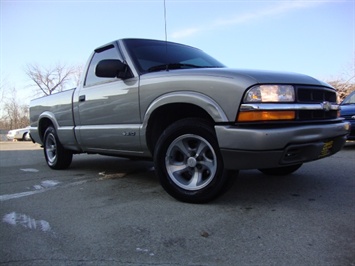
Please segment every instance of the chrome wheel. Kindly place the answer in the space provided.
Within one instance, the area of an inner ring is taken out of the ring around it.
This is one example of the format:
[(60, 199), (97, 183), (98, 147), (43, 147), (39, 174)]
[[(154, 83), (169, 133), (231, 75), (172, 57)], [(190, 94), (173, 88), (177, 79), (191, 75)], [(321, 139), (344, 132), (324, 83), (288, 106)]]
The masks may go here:
[(43, 146), (44, 144), (44, 152), (45, 158), (47, 163), (50, 168), (59, 170), (60, 169), (65, 169), (69, 167), (72, 161), (73, 153), (69, 150), (65, 149), (61, 144), (57, 136), (57, 134), (54, 128), (50, 126), (45, 132), (44, 137)]
[(45, 149), (46, 157), (48, 161), (49, 164), (54, 164), (57, 158), (57, 145), (55, 137), (51, 132), (47, 137), (45, 141)]
[(154, 153), (154, 165), (156, 173), (162, 186), (170, 195), (179, 200), (191, 203), (204, 203), (212, 200), (227, 191), (231, 184), (232, 179), (223, 166), (223, 159), (220, 152), (212, 121), (196, 118), (186, 118), (177, 121), (168, 126), (160, 136), (155, 146)]
[(205, 187), (214, 179), (217, 169), (217, 157), (213, 148), (207, 140), (197, 135), (191, 134), (185, 134), (175, 139), (168, 147), (165, 159), (165, 163), (167, 172), (172, 181), (180, 188), (191, 191), (199, 190)]

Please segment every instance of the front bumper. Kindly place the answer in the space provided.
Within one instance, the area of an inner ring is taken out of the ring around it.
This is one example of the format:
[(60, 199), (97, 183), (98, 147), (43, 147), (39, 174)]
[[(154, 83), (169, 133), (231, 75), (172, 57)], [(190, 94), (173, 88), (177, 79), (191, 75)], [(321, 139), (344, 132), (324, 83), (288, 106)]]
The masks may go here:
[(14, 135), (11, 135), (7, 134), (6, 136), (7, 140), (13, 140), (14, 139)]
[(337, 152), (342, 148), (346, 141), (347, 134), (349, 133), (349, 124), (345, 122), (330, 124), (298, 125), (287, 127), (269, 128), (249, 128), (234, 126), (216, 126), (215, 128), (225, 168), (230, 169), (246, 169), (269, 168), (281, 167), (287, 165), (302, 163), (319, 159), (329, 156)]

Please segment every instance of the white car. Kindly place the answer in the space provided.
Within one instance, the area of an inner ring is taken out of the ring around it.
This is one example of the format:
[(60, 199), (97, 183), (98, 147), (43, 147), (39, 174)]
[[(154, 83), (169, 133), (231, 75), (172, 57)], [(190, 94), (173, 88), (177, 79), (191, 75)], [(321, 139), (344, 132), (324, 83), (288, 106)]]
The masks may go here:
[(7, 133), (7, 139), (10, 140), (24, 140), (28, 141), (31, 140), (30, 136), (29, 127), (24, 128), (11, 130)]

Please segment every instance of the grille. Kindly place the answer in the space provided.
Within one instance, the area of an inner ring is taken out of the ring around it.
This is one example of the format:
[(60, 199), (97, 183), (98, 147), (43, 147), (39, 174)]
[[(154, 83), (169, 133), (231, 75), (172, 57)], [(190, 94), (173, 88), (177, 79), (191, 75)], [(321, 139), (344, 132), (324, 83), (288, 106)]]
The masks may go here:
[[(300, 87), (296, 87), (296, 95), (297, 103), (301, 103), (305, 104), (310, 103), (310, 104), (327, 102), (336, 103), (337, 99), (337, 96), (335, 91), (331, 89), (323, 87), (304, 87), (298, 86)], [(338, 117), (338, 111), (334, 110), (329, 111), (321, 110), (301, 110), (297, 112), (297, 119), (302, 121), (307, 120), (318, 120), (333, 119)]]
[(337, 99), (336, 93), (332, 90), (327, 88), (321, 87), (296, 87), (297, 95), (297, 102), (302, 103), (321, 103), (325, 101), (336, 103)]
[(317, 111), (308, 110), (306, 111), (298, 111), (297, 114), (297, 120), (318, 120), (329, 119), (333, 119), (338, 117), (338, 112), (333, 110), (331, 111), (321, 111), (317, 110)]

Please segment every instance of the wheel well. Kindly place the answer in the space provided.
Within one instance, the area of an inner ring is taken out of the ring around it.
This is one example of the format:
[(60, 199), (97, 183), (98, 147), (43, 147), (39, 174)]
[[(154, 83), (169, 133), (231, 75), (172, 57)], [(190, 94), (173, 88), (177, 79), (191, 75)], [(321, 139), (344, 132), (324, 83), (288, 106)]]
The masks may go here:
[(206, 111), (199, 107), (191, 104), (179, 103), (174, 103), (176, 104), (171, 104), (160, 107), (153, 112), (149, 119), (146, 133), (146, 137), (147, 145), (152, 155), (154, 152), (154, 148), (160, 136), (166, 128), (176, 121), (186, 118), (199, 118), (210, 121), (214, 125), (214, 121), (210, 115)]
[(47, 118), (44, 118), (40, 120), (38, 127), (38, 132), (41, 140), (43, 141), (44, 135), (46, 130), (49, 126), (53, 126), (53, 124), (51, 120)]

